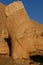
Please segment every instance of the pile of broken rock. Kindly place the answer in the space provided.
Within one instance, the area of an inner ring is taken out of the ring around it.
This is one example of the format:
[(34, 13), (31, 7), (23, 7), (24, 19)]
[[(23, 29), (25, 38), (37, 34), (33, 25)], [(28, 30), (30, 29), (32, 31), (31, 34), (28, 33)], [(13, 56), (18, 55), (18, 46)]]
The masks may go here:
[[(23, 64), (28, 65), (41, 65), (41, 62), (43, 65), (42, 61), (43, 63), (43, 25), (38, 23), (31, 19), (29, 17), (27, 14), (25, 9), (21, 1), (16, 1), (18, 2), (14, 2), (6, 6), (1, 3), (0, 4), (0, 65), (14, 65), (12, 64), (17, 65), (25, 65)], [(5, 63), (7, 64), (4, 64)]]

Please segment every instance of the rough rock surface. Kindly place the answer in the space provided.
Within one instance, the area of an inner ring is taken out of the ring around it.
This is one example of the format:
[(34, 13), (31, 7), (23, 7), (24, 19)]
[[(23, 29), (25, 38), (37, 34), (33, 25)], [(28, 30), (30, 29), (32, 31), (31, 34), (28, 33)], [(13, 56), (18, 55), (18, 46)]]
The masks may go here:
[(6, 20), (5, 11), (5, 6), (4, 5), (0, 3), (0, 54), (3, 55), (4, 54), (9, 56), (9, 48), (7, 42), (6, 43), (5, 38), (8, 38), (8, 32), (5, 24)]
[(6, 43), (5, 38), (8, 38), (9, 36), (10, 35), (12, 47), (11, 48), (11, 55), (14, 60), (16, 64), (17, 65), (41, 65), (42, 62), (42, 65), (43, 65), (42, 61), (43, 63), (42, 59), (43, 61), (43, 25), (38, 23), (33, 20), (31, 20), (27, 14), (25, 9), (22, 3), (23, 2), (18, 1), (16, 2), (9, 4), (11, 5), (6, 6), (6, 7), (0, 4), (0, 9), (1, 7), (0, 12), (0, 36), (1, 34), (0, 39), (1, 44), (0, 42), (1, 45), (0, 46), (1, 49), (2, 47), (2, 51), (0, 48), (0, 53), (1, 51), (2, 53), (4, 48), (6, 54), (6, 51), (9, 55), (9, 48), (7, 42)]
[(2, 57), (0, 57), (0, 65), (15, 65), (14, 60), (13, 58), (4, 56)]
[[(35, 21), (31, 20), (28, 16), (22, 3), (18, 1), (19, 2), (15, 2), (7, 6), (5, 10), (5, 13), (7, 17), (7, 23), (6, 24), (8, 28), (11, 38), (12, 42), (12, 55), (14, 59), (23, 58), (29, 58), (29, 54), (33, 54), (31, 53), (36, 54), (43, 54), (42, 49), (43, 51), (43, 32), (42, 28), (43, 30), (43, 25), (39, 24), (40, 23), (35, 23)], [(20, 9), (20, 7), (21, 7), (21, 8)], [(13, 26), (12, 27), (12, 25), (13, 25)], [(9, 26), (10, 26), (10, 27), (9, 28)], [(42, 35), (41, 36), (41, 34), (42, 34)], [(39, 53), (39, 51), (40, 51), (40, 52)], [(21, 52), (22, 52), (22, 53), (21, 54)]]

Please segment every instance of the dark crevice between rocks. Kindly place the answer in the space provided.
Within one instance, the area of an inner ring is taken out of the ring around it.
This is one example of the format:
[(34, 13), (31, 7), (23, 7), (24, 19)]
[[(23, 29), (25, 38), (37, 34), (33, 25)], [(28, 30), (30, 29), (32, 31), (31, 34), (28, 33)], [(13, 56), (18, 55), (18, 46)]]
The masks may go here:
[(10, 35), (8, 38), (4, 38), (4, 39), (8, 44), (10, 52), (10, 57), (11, 55), (11, 40)]
[(38, 35), (35, 37), (38, 38)]
[[(32, 55), (31, 57), (30, 55), (30, 61), (31, 59), (34, 63), (35, 62), (43, 64), (43, 56), (41, 55)], [(31, 62), (31, 63), (32, 63), (33, 62)]]
[(43, 38), (43, 31), (40, 36), (42, 36)]

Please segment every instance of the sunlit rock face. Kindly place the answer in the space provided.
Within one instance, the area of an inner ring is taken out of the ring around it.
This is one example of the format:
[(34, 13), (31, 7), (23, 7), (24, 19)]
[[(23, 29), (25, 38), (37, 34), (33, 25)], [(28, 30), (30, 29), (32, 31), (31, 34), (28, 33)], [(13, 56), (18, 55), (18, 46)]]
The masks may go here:
[(9, 48), (7, 42), (6, 43), (5, 38), (8, 38), (8, 33), (5, 23), (6, 21), (5, 10), (6, 5), (5, 7), (4, 5), (0, 3), (0, 55), (8, 55), (9, 57)]
[[(32, 58), (34, 54), (35, 58), (37, 56), (39, 56), (40, 59), (40, 56), (43, 56), (43, 25), (38, 23), (31, 19), (29, 17), (24, 7), (24, 6), (21, 1), (16, 1), (18, 2), (14, 2), (5, 7), (2, 7), (5, 9), (3, 11), (5, 12), (1, 13), (0, 19), (0, 23), (2, 21), (1, 25), (0, 26), (2, 26), (2, 29), (1, 30), (3, 34), (1, 37), (3, 38), (0, 38), (4, 40), (1, 41), (5, 41), (5, 42), (7, 41), (3, 39), (8, 38), (10, 35), (10, 42), (12, 43), (7, 43), (11, 45), (11, 47), (10, 52), (9, 49), (10, 45), (8, 48), (7, 45), (5, 46), (8, 50), (9, 54), (11, 51), (11, 55), (14, 59), (18, 60), (19, 59), (23, 59), (21, 60), (25, 59), (29, 59), (28, 63), (29, 62), (31, 61), (29, 60), (33, 60), (30, 58)], [(5, 31), (5, 35), (4, 32), (3, 31)], [(4, 22), (4, 26), (3, 24)], [(37, 63), (35, 64), (37, 65)]]

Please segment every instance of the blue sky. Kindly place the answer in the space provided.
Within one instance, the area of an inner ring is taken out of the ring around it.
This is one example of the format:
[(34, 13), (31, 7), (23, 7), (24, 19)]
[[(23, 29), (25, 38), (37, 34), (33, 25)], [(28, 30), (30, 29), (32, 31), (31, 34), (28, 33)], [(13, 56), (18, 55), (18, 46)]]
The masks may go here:
[[(23, 3), (29, 16), (30, 16), (30, 18), (42, 24), (43, 24), (43, 0), (21, 0)], [(16, 0), (0, 0), (0, 2), (5, 3), (3, 4), (7, 5), (14, 1), (18, 1)]]

